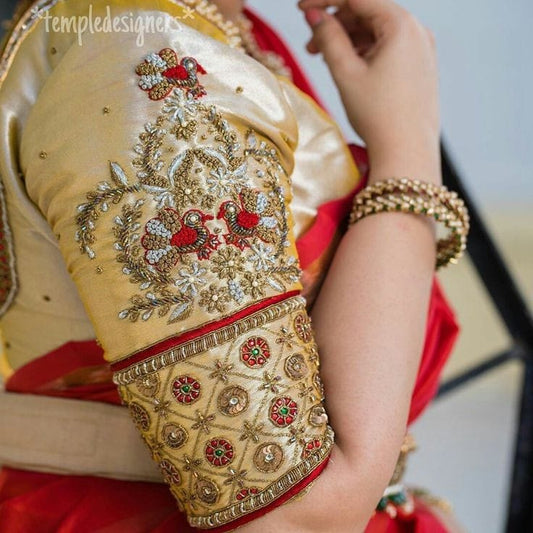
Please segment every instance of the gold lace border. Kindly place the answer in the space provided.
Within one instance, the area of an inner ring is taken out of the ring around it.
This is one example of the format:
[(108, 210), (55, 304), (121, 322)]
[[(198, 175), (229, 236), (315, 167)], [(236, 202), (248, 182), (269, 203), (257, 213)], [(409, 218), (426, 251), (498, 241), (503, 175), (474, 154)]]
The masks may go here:
[(277, 320), (296, 311), (305, 309), (306, 301), (302, 296), (296, 296), (262, 309), (233, 323), (172, 348), (166, 350), (126, 369), (114, 373), (113, 380), (116, 385), (129, 385), (142, 377), (178, 363), (196, 355), (205, 352), (222, 344), (232, 341), (251, 330)]
[(316, 452), (311, 455), (269, 486), (259, 494), (250, 497), (243, 501), (227, 507), (208, 516), (198, 517), (189, 517), (188, 519), (190, 526), (202, 529), (211, 529), (219, 527), (236, 520), (246, 515), (266, 507), (285, 494), (293, 487), (302, 481), (327, 459), (330, 453), (334, 440), (334, 433), (331, 427), (328, 426), (322, 445)]

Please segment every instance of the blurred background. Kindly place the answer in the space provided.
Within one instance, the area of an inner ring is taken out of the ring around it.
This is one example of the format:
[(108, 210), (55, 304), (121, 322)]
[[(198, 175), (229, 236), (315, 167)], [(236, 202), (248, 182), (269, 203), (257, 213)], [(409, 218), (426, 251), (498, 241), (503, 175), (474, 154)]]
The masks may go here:
[[(402, 4), (432, 29), (436, 36), (441, 68), (441, 95), (444, 137), (468, 189), (473, 196), (528, 302), (533, 303), (533, 176), (529, 167), (533, 162), (530, 145), (533, 134), (533, 71), (530, 58), (533, 42), (530, 24), (533, 19), (533, 3), (529, 0), (513, 0), (512, 4), (491, 0), (449, 0), (438, 2), (403, 0)], [(518, 396), (521, 378), (521, 366), (514, 361), (433, 404), (412, 430), (420, 448), (410, 459), (407, 480), (449, 500), (467, 531), (474, 533), (498, 533), (503, 531), (514, 443)], [(442, 272), (441, 278), (462, 325), (463, 333), (445, 373), (446, 378), (469, 368), (486, 357), (510, 347), (506, 333), (468, 261), (464, 260), (459, 266)], [(322, 98), (350, 141), (357, 140), (346, 120), (335, 88), (321, 59), (309, 56), (304, 49), (309, 31), (293, 0), (249, 0), (249, 4), (277, 28), (296, 53)], [(0, 15), (3, 20), (10, 16), (14, 1), (1, 0)]]

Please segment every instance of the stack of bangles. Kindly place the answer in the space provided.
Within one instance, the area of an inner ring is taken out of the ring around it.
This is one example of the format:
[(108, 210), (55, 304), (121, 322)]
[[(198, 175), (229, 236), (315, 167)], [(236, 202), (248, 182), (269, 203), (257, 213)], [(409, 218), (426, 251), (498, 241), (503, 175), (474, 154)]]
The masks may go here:
[(401, 212), (427, 216), (442, 224), (449, 230), (449, 235), (437, 241), (437, 252), (436, 269), (451, 263), (455, 264), (462, 255), (466, 247), (467, 237), (469, 230), (469, 216), (463, 200), (459, 198), (456, 192), (450, 191), (445, 187), (406, 178), (392, 178), (369, 185), (356, 195), (349, 223), (354, 224), (366, 216), (383, 212)]

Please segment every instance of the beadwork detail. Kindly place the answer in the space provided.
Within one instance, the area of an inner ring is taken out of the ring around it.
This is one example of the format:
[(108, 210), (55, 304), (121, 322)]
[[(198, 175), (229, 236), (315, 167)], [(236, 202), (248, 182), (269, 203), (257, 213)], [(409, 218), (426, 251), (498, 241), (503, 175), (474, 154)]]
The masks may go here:
[(281, 447), (275, 443), (267, 443), (257, 447), (254, 457), (254, 464), (259, 471), (267, 473), (271, 473), (277, 471), (280, 467), (283, 461), (284, 457), (283, 451)]
[(188, 438), (188, 434), (186, 430), (180, 425), (173, 423), (171, 423), (164, 426), (162, 433), (163, 440), (167, 446), (173, 449), (176, 449), (181, 447), (187, 442)]
[(258, 494), (259, 493), (259, 489), (255, 487), (252, 487), (248, 488), (244, 488), (238, 491), (235, 497), (237, 501), (241, 501), (247, 498), (252, 495)]
[(293, 323), (294, 329), (297, 335), (303, 342), (308, 343), (312, 340), (312, 331), (311, 324), (309, 318), (307, 315), (308, 314), (298, 313), (294, 319)]
[(134, 423), (139, 430), (143, 432), (147, 432), (149, 430), (151, 422), (150, 417), (147, 410), (143, 407), (137, 403), (132, 402), (129, 406), (130, 412)]
[(174, 465), (169, 461), (165, 459), (159, 463), (159, 466), (164, 478), (165, 482), (169, 484), (176, 485), (181, 485), (181, 476), (178, 470), (175, 465)]
[(249, 402), (249, 396), (245, 389), (239, 386), (231, 386), (222, 390), (218, 397), (217, 402), (219, 410), (226, 416), (237, 416), (247, 409)]
[[(305, 313), (303, 299), (294, 297), (267, 307), (218, 330), (216, 335), (209, 333), (202, 339), (197, 339), (123, 370), (120, 379), (116, 379), (125, 403), (142, 405), (154, 417), (148, 432), (143, 435), (157, 462), (167, 460), (179, 471), (181, 484), (170, 484), (173, 493), (195, 527), (208, 529), (225, 524), (247, 513), (264, 507), (304, 479), (327, 458), (333, 442), (331, 429), (326, 425), (327, 417), (318, 397), (312, 365), (313, 342), (305, 343), (291, 330), (296, 314)], [(270, 353), (264, 368), (249, 366), (241, 360), (241, 349), (245, 345), (247, 353), (257, 345)], [(146, 395), (141, 395), (138, 383), (155, 372), (159, 377), (160, 387), (155, 397), (147, 395), (153, 392), (148, 386)], [(285, 366), (299, 370), (295, 363), (301, 362), (299, 355), (304, 358), (308, 371), (299, 381), (283, 375)], [(199, 393), (195, 400), (190, 393)]]
[(169, 48), (165, 48), (158, 53), (152, 53), (145, 57), (144, 62), (138, 65), (135, 72), (140, 76), (139, 86), (142, 90), (147, 91), (150, 99), (155, 100), (160, 100), (168, 96), (174, 87), (178, 87), (184, 90), (187, 95), (191, 95), (194, 98), (199, 98), (206, 95), (206, 91), (199, 81), (198, 76), (206, 74), (205, 70), (193, 57), (185, 57), (180, 61), (175, 51)]
[(305, 360), (304, 356), (300, 354), (294, 354), (287, 358), (285, 362), (284, 368), (286, 373), (291, 379), (295, 380), (299, 380), (304, 378), (308, 374), (309, 370)]
[(138, 389), (141, 394), (146, 396), (151, 397), (155, 396), (159, 390), (160, 384), (159, 378), (157, 374), (150, 374), (140, 378), (136, 381), (136, 385)]
[[(100, 182), (95, 190), (86, 194), (87, 201), (78, 206), (76, 239), (82, 252), (92, 259), (97, 257), (96, 234), (101, 220), (112, 217), (116, 257), (122, 271), (142, 291), (130, 298), (130, 305), (117, 312), (120, 319), (149, 321), (152, 317), (166, 318), (168, 325), (187, 320), (198, 307), (212, 314), (225, 312), (230, 307), (243, 307), (250, 303), (294, 289), (299, 282), (300, 272), (294, 247), (287, 246), (289, 229), (285, 203), (289, 181), (277, 150), (251, 130), (244, 134), (234, 129), (213, 106), (206, 105), (182, 88), (174, 88), (164, 99), (160, 113), (154, 123), (148, 123), (140, 135), (132, 165), (138, 172), (133, 180), (119, 162), (110, 162), (111, 180)], [(163, 154), (178, 153), (165, 162)]]
[(298, 413), (298, 407), (296, 402), (289, 397), (279, 397), (272, 400), (269, 416), (270, 420), (278, 427), (285, 427), (293, 423)]
[(304, 442), (303, 448), (301, 456), (305, 460), (310, 454), (319, 449), (322, 445), (322, 441), (319, 439), (314, 439), (307, 442)]
[(184, 404), (192, 404), (199, 399), (201, 391), (201, 387), (199, 382), (193, 378), (188, 376), (179, 376), (174, 382), (172, 388), (173, 395), (178, 402)]
[(261, 367), (267, 362), (270, 357), (270, 349), (268, 343), (264, 338), (258, 337), (251, 337), (240, 347), (240, 355), (242, 362), (250, 368)]
[(195, 490), (196, 494), (201, 501), (209, 505), (212, 505), (216, 503), (219, 497), (219, 489), (217, 485), (212, 481), (206, 478), (199, 478), (195, 484)]
[(207, 443), (205, 449), (205, 457), (213, 466), (220, 467), (230, 464), (234, 458), (234, 452), (232, 444), (224, 439), (213, 439)]

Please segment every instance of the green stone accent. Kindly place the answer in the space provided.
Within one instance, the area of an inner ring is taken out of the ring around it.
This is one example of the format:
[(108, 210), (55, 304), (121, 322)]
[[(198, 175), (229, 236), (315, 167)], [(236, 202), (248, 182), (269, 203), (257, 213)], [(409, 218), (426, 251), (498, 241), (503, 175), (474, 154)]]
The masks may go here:
[(287, 415), (289, 413), (289, 409), (287, 407), (283, 407), (280, 409), (280, 413), (283, 415)]
[(191, 390), (190, 386), (186, 385), (185, 384), (182, 388), (182, 392), (187, 393)]
[(223, 450), (219, 449), (218, 448), (215, 452), (215, 454), (217, 457), (221, 457), (224, 453)]

